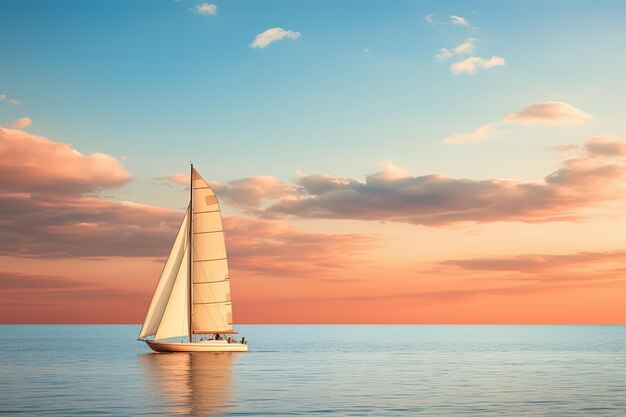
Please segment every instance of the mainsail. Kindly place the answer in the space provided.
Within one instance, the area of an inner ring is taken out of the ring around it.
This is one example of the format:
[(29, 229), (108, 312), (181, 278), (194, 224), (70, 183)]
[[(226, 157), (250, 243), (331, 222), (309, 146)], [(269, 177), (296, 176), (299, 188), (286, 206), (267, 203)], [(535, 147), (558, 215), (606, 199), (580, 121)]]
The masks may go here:
[(193, 286), (192, 291), (192, 333), (234, 333), (232, 326), (232, 308), (230, 296), (230, 280), (228, 269), (224, 235), (219, 204), (215, 194), (207, 183), (196, 171), (192, 169), (193, 216), (192, 221), (192, 246), (193, 250), (192, 263)]
[(155, 292), (139, 337), (143, 339), (154, 336), (155, 340), (179, 337), (191, 338), (190, 334), (235, 333), (232, 326), (232, 307), (230, 299), (230, 282), (220, 208), (217, 198), (205, 180), (192, 167), (191, 190), (191, 203), (187, 210), (173, 246), (165, 265)]

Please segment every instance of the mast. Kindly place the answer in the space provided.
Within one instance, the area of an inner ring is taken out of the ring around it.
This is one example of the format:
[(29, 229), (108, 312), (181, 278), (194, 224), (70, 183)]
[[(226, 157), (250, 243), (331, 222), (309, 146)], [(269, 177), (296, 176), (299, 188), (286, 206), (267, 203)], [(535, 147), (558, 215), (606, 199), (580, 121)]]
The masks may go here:
[(193, 223), (193, 165), (191, 162), (190, 173), (190, 204), (189, 227), (188, 242), (189, 248), (188, 271), (188, 316), (189, 336), (189, 340), (190, 344), (193, 340), (192, 325), (192, 318), (193, 300), (192, 295), (193, 279), (192, 275), (193, 257), (192, 239)]

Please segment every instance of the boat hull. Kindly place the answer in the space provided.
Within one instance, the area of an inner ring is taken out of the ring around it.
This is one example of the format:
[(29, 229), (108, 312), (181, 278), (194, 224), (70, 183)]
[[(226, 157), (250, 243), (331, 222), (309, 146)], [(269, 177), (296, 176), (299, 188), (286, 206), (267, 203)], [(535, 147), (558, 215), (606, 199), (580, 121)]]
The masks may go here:
[(157, 342), (149, 340), (144, 340), (153, 351), (159, 353), (186, 352), (244, 352), (248, 351), (248, 345), (240, 343), (229, 343), (225, 341), (208, 341), (188, 343), (174, 342)]

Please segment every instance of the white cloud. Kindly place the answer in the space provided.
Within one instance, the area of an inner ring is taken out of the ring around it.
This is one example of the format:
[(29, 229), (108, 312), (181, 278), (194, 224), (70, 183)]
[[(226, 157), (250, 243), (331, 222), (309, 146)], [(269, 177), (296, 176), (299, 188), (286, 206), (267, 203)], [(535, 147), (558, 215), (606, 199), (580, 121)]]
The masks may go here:
[(381, 169), (382, 170), (372, 175), (378, 179), (390, 180), (395, 180), (412, 177), (412, 174), (408, 169), (400, 167), (396, 165), (391, 161), (386, 160), (384, 161), (380, 161), (378, 164)]
[(363, 52), (368, 53), (370, 52), (370, 49), (368, 48), (364, 48)]
[(450, 18), (450, 23), (454, 25), (458, 25), (467, 26), (469, 25), (469, 22), (464, 18), (459, 16), (453, 15), (451, 15)]
[(11, 128), (18, 129), (23, 129), (31, 125), (33, 120), (27, 117), (23, 117), (21, 118), (16, 120), (11, 126)]
[(193, 11), (198, 14), (207, 15), (216, 15), (217, 13), (217, 7), (215, 4), (203, 3), (189, 9)]
[(475, 49), (477, 40), (476, 38), (468, 38), (462, 43), (457, 46), (451, 50), (447, 48), (441, 48), (435, 56), (436, 60), (443, 61), (455, 56), (462, 55), (467, 55), (473, 53)]
[(10, 98), (5, 94), (0, 94), (0, 101), (4, 101), (7, 100), (10, 104), (15, 105), (20, 104), (20, 102), (18, 100)]
[(473, 56), (462, 60), (455, 63), (450, 66), (451, 71), (456, 74), (466, 73), (471, 74), (475, 74), (478, 69), (486, 69), (491, 68), (497, 66), (505, 66), (505, 59), (500, 56), (493, 56), (489, 59), (485, 59), (480, 57)]
[(435, 16), (435, 14), (429, 14), (424, 17), (425, 21), (432, 25), (434, 27), (436, 27), (441, 24), (440, 23), (439, 18), (438, 20)]
[(469, 143), (487, 140), (492, 138), (502, 131), (497, 129), (497, 123), (491, 123), (481, 126), (474, 131), (470, 133), (460, 134), (456, 134), (446, 137), (443, 141), (443, 143), (451, 144), (464, 143)]
[(261, 33), (256, 36), (254, 40), (249, 46), (252, 48), (265, 48), (271, 43), (285, 38), (294, 39), (294, 40), (300, 38), (301, 33), (296, 31), (286, 30), (280, 27), (277, 27), (268, 29)]

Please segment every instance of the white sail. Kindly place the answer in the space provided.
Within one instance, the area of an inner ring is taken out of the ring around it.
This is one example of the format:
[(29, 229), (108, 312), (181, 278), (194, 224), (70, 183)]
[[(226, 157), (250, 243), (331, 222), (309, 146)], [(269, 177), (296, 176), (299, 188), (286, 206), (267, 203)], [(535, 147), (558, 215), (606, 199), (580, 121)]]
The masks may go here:
[(175, 282), (162, 318), (155, 336), (155, 340), (159, 340), (183, 336), (188, 340), (189, 332), (189, 278), (188, 269), (189, 253), (187, 246), (184, 251), (184, 255)]
[[(181, 286), (179, 278), (182, 276), (187, 277), (188, 265), (188, 258), (185, 256), (188, 251), (189, 210), (187, 210), (166, 263), (164, 267), (139, 336), (141, 338), (155, 336), (160, 328), (168, 304), (173, 300), (172, 296), (175, 285)], [(187, 327), (185, 327), (184, 334), (188, 334), (188, 307), (186, 304), (179, 314), (185, 317)], [(187, 295), (184, 300), (189, 300)], [(163, 330), (158, 334), (163, 335)]]
[(203, 178), (194, 170), (192, 170), (192, 230), (193, 270), (192, 277), (193, 281), (192, 294), (193, 299), (192, 308), (192, 333), (226, 333), (233, 332), (232, 308), (230, 294), (230, 282), (224, 236), (219, 203), (213, 191)]

